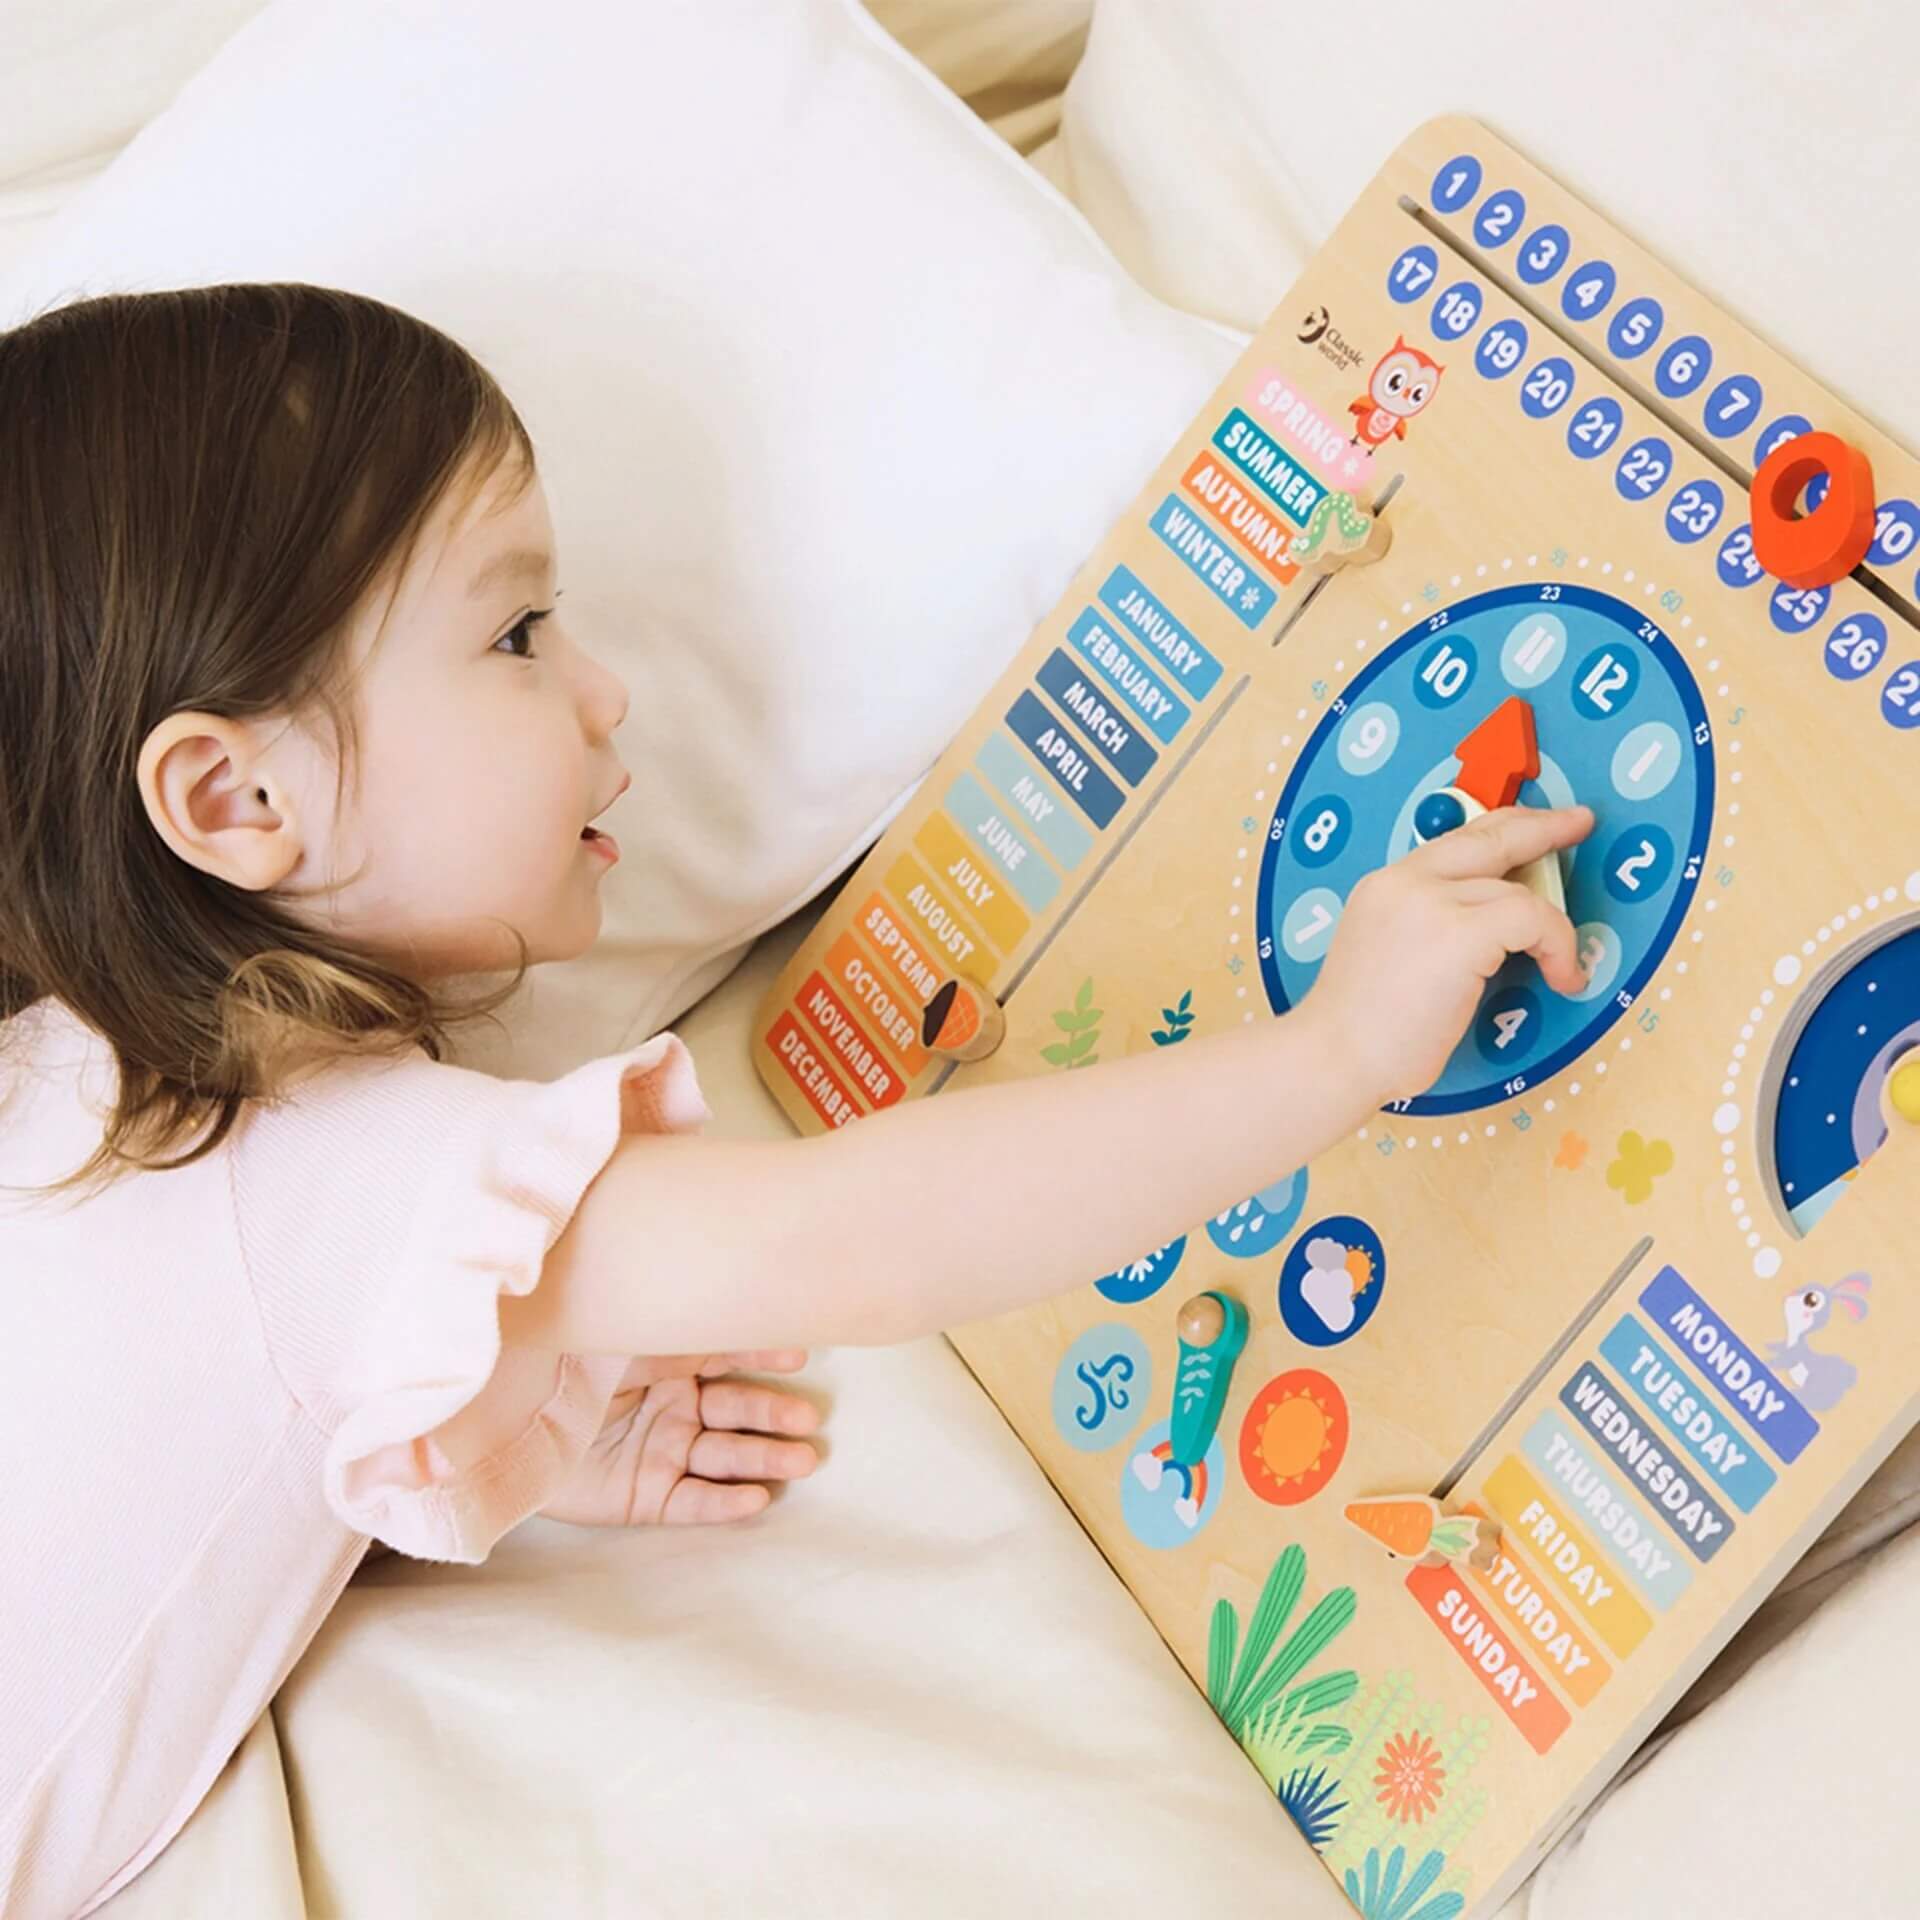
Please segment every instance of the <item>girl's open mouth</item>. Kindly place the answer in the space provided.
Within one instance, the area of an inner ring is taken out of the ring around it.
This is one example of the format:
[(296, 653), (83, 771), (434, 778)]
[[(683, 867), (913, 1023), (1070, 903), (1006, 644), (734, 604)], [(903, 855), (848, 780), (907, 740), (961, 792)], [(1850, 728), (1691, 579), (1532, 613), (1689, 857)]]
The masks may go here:
[(610, 835), (590, 825), (582, 829), (580, 839), (588, 849), (606, 859), (609, 864), (616, 863), (620, 857), (619, 843)]

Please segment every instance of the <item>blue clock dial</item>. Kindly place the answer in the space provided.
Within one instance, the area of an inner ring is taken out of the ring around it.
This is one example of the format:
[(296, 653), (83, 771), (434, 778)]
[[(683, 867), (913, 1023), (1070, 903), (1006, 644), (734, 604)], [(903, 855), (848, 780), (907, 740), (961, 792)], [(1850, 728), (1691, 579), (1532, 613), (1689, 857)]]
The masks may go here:
[(1672, 639), (1626, 602), (1585, 586), (1537, 583), (1498, 588), (1437, 611), (1395, 638), (1335, 699), (1290, 772), (1266, 833), (1256, 906), (1258, 949), (1266, 995), (1277, 1013), (1297, 1004), (1314, 982), (1346, 900), (1363, 875), (1408, 853), (1445, 804), (1432, 801), (1463, 773), (1457, 749), (1501, 705), (1517, 695), (1532, 705), (1541, 771), (1519, 794), (1526, 805), (1588, 804), (1597, 816), (1592, 836), (1561, 863), (1568, 907), (1591, 978), (1578, 1000), (1548, 989), (1531, 957), (1515, 956), (1490, 983), (1479, 1014), (1434, 1087), (1395, 1110), (1451, 1114), (1512, 1099), (1578, 1060), (1630, 1007), (1675, 938), (1696, 890), (1710, 840), (1714, 792), (1713, 739), (1700, 693)]
[(1800, 1233), (1806, 1234), (1842, 1194), (1858, 1168), (1886, 1139), (1879, 1102), (1886, 1078), (1902, 1057), (1920, 1047), (1920, 927), (1909, 926), (1851, 960), (1823, 991), (1794, 1040), (1778, 1087), (1771, 1129), (1774, 1181), (1787, 1214)]

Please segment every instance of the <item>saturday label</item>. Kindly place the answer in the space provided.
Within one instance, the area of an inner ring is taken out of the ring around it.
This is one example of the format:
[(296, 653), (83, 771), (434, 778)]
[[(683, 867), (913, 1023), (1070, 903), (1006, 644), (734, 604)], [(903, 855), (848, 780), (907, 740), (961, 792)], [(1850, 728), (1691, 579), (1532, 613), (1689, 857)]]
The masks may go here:
[(1123, 640), (1109, 627), (1096, 609), (1088, 608), (1076, 619), (1068, 635), (1073, 645), (1127, 701), (1131, 709), (1163, 743), (1171, 743), (1191, 713), (1138, 657), (1132, 642)]
[(1522, 1450), (1541, 1473), (1543, 1483), (1562, 1497), (1610, 1550), (1614, 1564), (1624, 1571), (1659, 1611), (1667, 1611), (1690, 1582), (1691, 1575), (1656, 1531), (1640, 1505), (1588, 1449), (1581, 1447), (1559, 1416), (1549, 1408), (1540, 1414), (1522, 1441)]
[(1507, 1456), (1484, 1483), (1484, 1499), (1573, 1604), (1574, 1617), (1586, 1623), (1619, 1658), (1629, 1657), (1652, 1627), (1652, 1616), (1621, 1586), (1611, 1563), (1602, 1558), (1568, 1516), (1570, 1509), (1555, 1495), (1549, 1495), (1518, 1456)]
[(1193, 703), (1205, 698), (1220, 678), (1222, 667), (1199, 640), (1152, 595), (1127, 566), (1117, 565), (1101, 588), (1099, 598), (1135, 636), (1153, 652), (1174, 677), (1176, 684)]
[(962, 771), (951, 784), (944, 802), (947, 813), (960, 823), (1029, 907), (1039, 912), (1049, 905), (1059, 891), (1060, 877), (1007, 821), (1006, 811), (969, 772)]
[(1056, 699), (1130, 786), (1138, 786), (1157, 762), (1158, 754), (1126, 715), (1118, 710), (1105, 688), (1092, 682), (1082, 667), (1061, 649), (1055, 648), (1034, 676), (1038, 685)]
[(1792, 1464), (1819, 1431), (1818, 1423), (1671, 1266), (1666, 1266), (1646, 1287), (1639, 1298), (1655, 1327), (1681, 1349), (1781, 1461)]
[(1571, 1722), (1568, 1710), (1546, 1688), (1537, 1673), (1511, 1643), (1511, 1635), (1489, 1615), (1483, 1602), (1453, 1567), (1415, 1567), (1407, 1574), (1406, 1587), (1535, 1751), (1544, 1755)]
[(1005, 717), (1015, 736), (1028, 746), (1084, 814), (1102, 829), (1109, 825), (1124, 801), (1122, 790), (1090, 760), (1079, 741), (1030, 690), (1022, 690)]
[(937, 809), (928, 814), (915, 834), (913, 844), (931, 864), (945, 891), (965, 909), (1002, 954), (1011, 950), (1027, 932), (1031, 920), (995, 875), (987, 871), (980, 854), (961, 835), (948, 815)]
[[(1592, 1639), (1563, 1603), (1557, 1603), (1509, 1535), (1504, 1535), (1491, 1570), (1468, 1568), (1469, 1575), (1492, 1596), (1497, 1612), (1514, 1628), (1546, 1671), (1577, 1705), (1588, 1705), (1611, 1676), (1611, 1668), (1596, 1650)], [(1464, 1511), (1478, 1515), (1481, 1510), (1470, 1505)]]
[(1151, 528), (1248, 628), (1257, 627), (1277, 601), (1276, 591), (1251, 571), (1246, 562), (1217, 536), (1197, 514), (1171, 493), (1151, 515)]
[(1710, 1475), (1713, 1483), (1741, 1510), (1748, 1513), (1776, 1483), (1775, 1471), (1753, 1451), (1753, 1443), (1710, 1403), (1705, 1392), (1631, 1314), (1623, 1316), (1601, 1344), (1600, 1351), (1629, 1387)]
[(1731, 1522), (1724, 1510), (1693, 1480), (1690, 1462), (1684, 1469), (1623, 1403), (1623, 1394), (1590, 1363), (1583, 1363), (1559, 1396), (1587, 1434), (1631, 1477), (1659, 1516), (1667, 1521), (1696, 1559), (1705, 1562), (1712, 1558), (1731, 1536)]
[(1016, 810), (1041, 843), (1068, 870), (1084, 858), (1092, 839), (1067, 810), (1056, 789), (1036, 771), (1025, 754), (1004, 733), (996, 732), (988, 736), (976, 754), (975, 765)]

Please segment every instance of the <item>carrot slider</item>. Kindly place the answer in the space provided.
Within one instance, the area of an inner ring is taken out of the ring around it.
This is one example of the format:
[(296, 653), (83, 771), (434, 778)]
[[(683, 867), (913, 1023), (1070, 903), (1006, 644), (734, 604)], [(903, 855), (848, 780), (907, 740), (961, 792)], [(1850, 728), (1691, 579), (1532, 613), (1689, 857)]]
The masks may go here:
[(1380, 1496), (1349, 1502), (1343, 1510), (1347, 1521), (1388, 1549), (1391, 1555), (1431, 1566), (1463, 1563), (1484, 1569), (1492, 1567), (1501, 1536), (1496, 1522), (1473, 1514), (1445, 1515), (1438, 1500), (1428, 1496)]

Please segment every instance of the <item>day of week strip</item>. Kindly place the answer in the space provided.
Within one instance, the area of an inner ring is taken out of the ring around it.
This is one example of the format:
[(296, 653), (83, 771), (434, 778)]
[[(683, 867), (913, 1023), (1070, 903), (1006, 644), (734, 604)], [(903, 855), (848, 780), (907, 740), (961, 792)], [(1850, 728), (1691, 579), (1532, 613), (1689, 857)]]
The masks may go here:
[(1554, 1410), (1543, 1410), (1522, 1440), (1522, 1451), (1540, 1472), (1543, 1483), (1566, 1500), (1568, 1507), (1594, 1529), (1614, 1561), (1659, 1611), (1667, 1611), (1690, 1583), (1691, 1575), (1655, 1531), (1641, 1507), (1589, 1449), (1582, 1448)]
[(1484, 1500), (1536, 1557), (1575, 1607), (1576, 1617), (1584, 1620), (1619, 1658), (1629, 1657), (1652, 1627), (1652, 1617), (1635, 1598), (1620, 1587), (1612, 1569), (1569, 1518), (1557, 1496), (1550, 1496), (1519, 1457), (1507, 1456), (1488, 1478), (1483, 1488)]
[(1776, 1483), (1775, 1471), (1753, 1451), (1753, 1444), (1710, 1404), (1706, 1393), (1630, 1313), (1622, 1317), (1601, 1343), (1600, 1351), (1640, 1400), (1660, 1419), (1736, 1506), (1748, 1513)]
[[(1500, 1614), (1531, 1646), (1534, 1657), (1577, 1705), (1589, 1705), (1613, 1671), (1563, 1603), (1558, 1605), (1509, 1535), (1503, 1535), (1494, 1563), (1488, 1571), (1469, 1566), (1468, 1572), (1492, 1597)], [(1479, 1517), (1481, 1510), (1469, 1504), (1464, 1511)]]
[(1666, 1266), (1645, 1287), (1639, 1299), (1657, 1330), (1664, 1333), (1692, 1360), (1740, 1416), (1782, 1462), (1792, 1464), (1819, 1431), (1818, 1422), (1727, 1327), (1672, 1266)]
[(1731, 1536), (1731, 1522), (1725, 1511), (1693, 1480), (1691, 1466), (1683, 1468), (1623, 1403), (1624, 1394), (1590, 1362), (1583, 1362), (1559, 1397), (1584, 1430), (1633, 1479), (1658, 1516), (1665, 1520), (1697, 1560), (1710, 1561)]
[(1488, 1615), (1482, 1600), (1468, 1589), (1462, 1576), (1452, 1567), (1415, 1567), (1407, 1575), (1406, 1587), (1534, 1750), (1544, 1755), (1571, 1723), (1568, 1709), (1547, 1690), (1537, 1673), (1511, 1644), (1506, 1632)]

